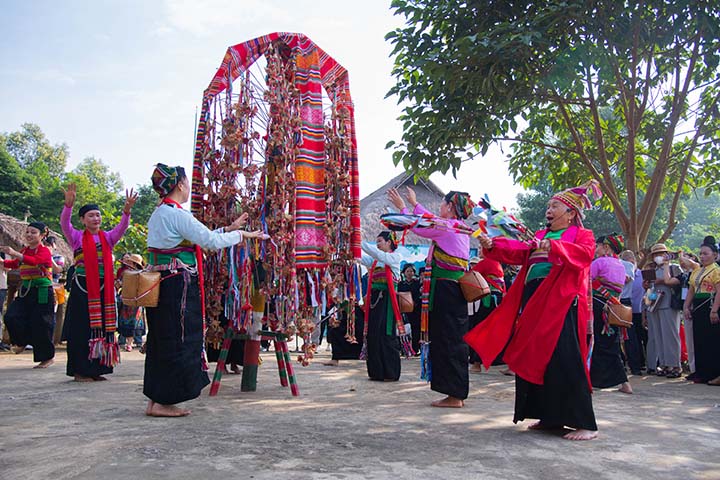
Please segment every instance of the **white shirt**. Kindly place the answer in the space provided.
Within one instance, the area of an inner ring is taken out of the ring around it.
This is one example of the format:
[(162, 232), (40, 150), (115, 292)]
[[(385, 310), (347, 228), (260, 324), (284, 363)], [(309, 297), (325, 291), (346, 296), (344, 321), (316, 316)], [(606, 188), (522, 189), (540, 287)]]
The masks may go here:
[(378, 249), (377, 246), (363, 240), (361, 247), (364, 252), (361, 259), (361, 263), (370, 269), (374, 261), (378, 260), (378, 266), (383, 267), (386, 265), (389, 266), (393, 274), (396, 279), (400, 277), (400, 266), (402, 258), (400, 254), (395, 252), (384, 252)]
[(169, 249), (178, 246), (183, 240), (187, 240), (206, 249), (216, 250), (234, 245), (242, 241), (242, 234), (239, 230), (225, 233), (222, 228), (214, 231), (210, 230), (193, 216), (188, 210), (181, 209), (167, 204), (163, 204), (156, 208), (148, 222), (148, 232), (147, 243), (149, 248)]

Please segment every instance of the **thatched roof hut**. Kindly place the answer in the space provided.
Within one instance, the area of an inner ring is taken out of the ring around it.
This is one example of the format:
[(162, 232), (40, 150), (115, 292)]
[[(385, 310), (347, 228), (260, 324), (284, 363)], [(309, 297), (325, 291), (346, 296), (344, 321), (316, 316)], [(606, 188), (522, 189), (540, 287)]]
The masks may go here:
[[(386, 195), (387, 190), (393, 187), (400, 189), (408, 186), (414, 189), (418, 202), (430, 211), (437, 214), (440, 209), (440, 205), (444, 198), (445, 193), (431, 181), (420, 179), (417, 184), (414, 183), (412, 174), (402, 173), (374, 192), (363, 198), (360, 203), (360, 209), (362, 232), (362, 239), (367, 241), (374, 242), (383, 227), (380, 223), (380, 215), (394, 211), (393, 207)], [(408, 231), (405, 240), (406, 245), (429, 245), (431, 242)], [(466, 220), (467, 225), (472, 225), (478, 218), (472, 217)], [(477, 246), (477, 240), (471, 240), (471, 247)]]
[[(25, 246), (24, 235), (26, 227), (29, 222), (23, 221), (7, 215), (0, 213), (0, 245), (6, 245), (18, 250)], [(55, 236), (57, 240), (56, 245), (56, 249), (59, 254), (64, 256), (67, 262), (71, 262), (73, 258), (73, 252), (71, 248), (66, 242), (62, 234), (50, 230), (50, 235)]]

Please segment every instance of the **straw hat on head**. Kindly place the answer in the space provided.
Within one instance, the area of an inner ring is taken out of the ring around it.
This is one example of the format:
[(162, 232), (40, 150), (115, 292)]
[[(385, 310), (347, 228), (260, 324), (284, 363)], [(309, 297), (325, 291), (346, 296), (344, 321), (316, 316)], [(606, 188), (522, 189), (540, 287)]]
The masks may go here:
[(144, 268), (144, 260), (142, 256), (138, 254), (130, 254), (124, 259), (123, 263), (124, 263), (129, 266), (135, 266), (140, 269)]
[(665, 244), (659, 243), (652, 246), (650, 252), (651, 254), (662, 253), (668, 253), (668, 250)]

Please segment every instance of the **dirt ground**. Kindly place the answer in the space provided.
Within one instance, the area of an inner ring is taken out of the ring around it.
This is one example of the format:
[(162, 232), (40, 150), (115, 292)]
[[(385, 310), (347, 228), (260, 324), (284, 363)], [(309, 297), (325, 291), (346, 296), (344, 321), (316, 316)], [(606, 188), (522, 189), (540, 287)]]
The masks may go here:
[(274, 353), (264, 353), (257, 393), (240, 392), (240, 376), (225, 375), (218, 397), (209, 398), (207, 388), (199, 399), (184, 404), (194, 412), (189, 417), (177, 419), (146, 418), (142, 391), (143, 356), (139, 352), (123, 353), (122, 362), (107, 382), (75, 383), (65, 376), (65, 352), (59, 349), (55, 365), (46, 370), (32, 370), (32, 354), (0, 354), (0, 479), (201, 479), (224, 478), (283, 479), (536, 479), (551, 478), (596, 479), (720, 479), (720, 388), (652, 377), (631, 377), (635, 395), (626, 395), (610, 390), (597, 391), (593, 399), (601, 436), (591, 442), (570, 442), (553, 433), (526, 431), (526, 424), (512, 424), (514, 380), (495, 371), (471, 375), (470, 396), (463, 410), (429, 408), (429, 402), (440, 397), (419, 379), (419, 360), (405, 359), (400, 383), (369, 382), (362, 361), (343, 361), (339, 367), (322, 366), (319, 361), (330, 357), (323, 347), (318, 359), (308, 367), (296, 367), (301, 396), (295, 399), (279, 384)]

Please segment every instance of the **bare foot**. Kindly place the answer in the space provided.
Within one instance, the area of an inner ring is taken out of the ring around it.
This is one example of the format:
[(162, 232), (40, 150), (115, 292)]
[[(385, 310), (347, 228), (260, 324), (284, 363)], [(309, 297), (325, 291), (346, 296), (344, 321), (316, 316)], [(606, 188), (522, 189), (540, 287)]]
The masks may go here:
[(563, 438), (574, 441), (591, 440), (598, 436), (598, 431), (594, 431), (582, 429), (578, 429), (564, 435)]
[(541, 420), (540, 420), (528, 426), (528, 430), (556, 430), (561, 429), (564, 427), (561, 425), (551, 424), (545, 423)]
[(337, 360), (328, 360), (330, 361), (323, 362), (322, 365), (329, 366), (339, 366), (339, 361)]
[(462, 408), (464, 405), (464, 401), (454, 397), (448, 396), (441, 400), (433, 401), (430, 405), (434, 407), (445, 408)]
[(45, 361), (44, 361), (33, 367), (35, 369), (43, 369), (47, 368), (53, 364), (54, 364), (54, 359), (50, 359)]
[(85, 383), (88, 382), (92, 382), (95, 380), (91, 377), (88, 377), (79, 375), (75, 375), (74, 377), (74, 381), (79, 382)]
[(92, 377), (92, 380), (97, 381), (107, 381), (107, 378), (104, 377), (100, 375), (101, 376), (96, 376)]
[(717, 377), (707, 382), (708, 385), (719, 386), (720, 386), (720, 376)]
[(619, 387), (618, 391), (624, 393), (628, 394), (632, 394), (633, 390), (629, 382), (625, 382)]
[(149, 399), (146, 410), (145, 412), (146, 416), (151, 416), (152, 409), (155, 402)]
[(188, 415), (191, 413), (190, 410), (180, 408), (174, 405), (165, 405), (154, 402), (149, 409), (149, 413), (145, 412), (150, 416), (157, 417), (183, 417)]
[(469, 369), (469, 372), (472, 373), (482, 373), (482, 364), (478, 363), (473, 363)]
[(241, 374), (242, 372), (238, 365), (234, 364), (232, 365), (231, 366), (231, 371), (228, 373), (235, 374)]
[(14, 354), (18, 354), (22, 353), (25, 349), (25, 346), (23, 346), (13, 345), (12, 347), (11, 345), (11, 350)]

